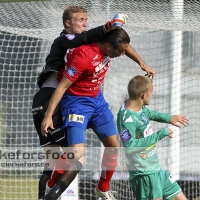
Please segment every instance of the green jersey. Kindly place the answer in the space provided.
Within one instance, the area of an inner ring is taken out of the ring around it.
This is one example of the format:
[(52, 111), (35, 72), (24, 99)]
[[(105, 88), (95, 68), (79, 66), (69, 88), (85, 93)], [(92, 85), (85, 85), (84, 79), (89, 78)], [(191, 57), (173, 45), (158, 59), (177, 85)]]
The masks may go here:
[(154, 133), (150, 123), (150, 120), (167, 123), (169, 123), (172, 115), (160, 113), (149, 109), (144, 106), (142, 107), (141, 111), (137, 112), (125, 108), (123, 103), (118, 113), (117, 120), (117, 125), (121, 140), (124, 147), (127, 160), (127, 165), (129, 172), (130, 176), (129, 181), (134, 180), (144, 175), (152, 174), (161, 170), (161, 166), (160, 166), (156, 149), (156, 142), (157, 142), (166, 136), (168, 136), (168, 129), (164, 128), (155, 133)]

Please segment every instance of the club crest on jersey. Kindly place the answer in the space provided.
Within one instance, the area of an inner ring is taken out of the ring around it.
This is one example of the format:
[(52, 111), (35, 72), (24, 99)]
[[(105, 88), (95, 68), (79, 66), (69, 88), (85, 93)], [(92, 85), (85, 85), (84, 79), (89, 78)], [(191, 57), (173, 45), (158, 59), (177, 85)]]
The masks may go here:
[(82, 115), (73, 114), (69, 114), (69, 122), (73, 122), (71, 121), (76, 122), (78, 122), (83, 124), (84, 122), (84, 118), (86, 118)]
[(142, 118), (145, 123), (148, 121), (146, 117), (144, 116), (146, 115), (142, 115)]
[(132, 137), (128, 129), (126, 129), (122, 131), (120, 135), (120, 137), (122, 141), (122, 142), (126, 142), (127, 141)]
[(69, 34), (65, 35), (68, 39), (69, 40), (73, 40), (75, 37), (75, 35), (73, 34)]
[(76, 75), (77, 71), (73, 66), (69, 66), (71, 67), (67, 70), (68, 75), (74, 77)]

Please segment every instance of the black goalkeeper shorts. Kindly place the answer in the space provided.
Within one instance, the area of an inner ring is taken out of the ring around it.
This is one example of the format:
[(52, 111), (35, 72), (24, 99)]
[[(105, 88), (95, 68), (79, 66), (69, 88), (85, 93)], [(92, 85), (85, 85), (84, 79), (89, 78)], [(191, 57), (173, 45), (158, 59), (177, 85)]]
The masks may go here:
[(47, 137), (42, 136), (41, 129), (41, 124), (44, 118), (45, 113), (48, 107), (49, 102), (53, 93), (55, 90), (54, 88), (50, 88), (46, 87), (47, 88), (42, 88), (35, 94), (33, 98), (32, 109), (33, 118), (35, 127), (39, 137), (40, 141), (40, 146), (45, 146), (51, 144), (56, 144), (62, 147), (67, 147), (67, 140), (65, 136), (65, 131), (61, 129), (61, 128), (63, 124), (61, 115), (60, 110), (60, 105), (57, 106), (54, 113), (52, 118), (53, 120), (54, 130), (50, 130), (50, 133), (47, 134)]

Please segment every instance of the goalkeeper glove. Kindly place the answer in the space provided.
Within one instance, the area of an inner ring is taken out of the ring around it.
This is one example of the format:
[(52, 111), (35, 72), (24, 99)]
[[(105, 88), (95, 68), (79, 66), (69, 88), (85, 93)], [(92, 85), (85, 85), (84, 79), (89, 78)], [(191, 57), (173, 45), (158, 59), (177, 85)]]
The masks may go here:
[(105, 25), (105, 29), (108, 33), (111, 29), (112, 30), (116, 28), (120, 28), (125, 24), (127, 19), (128, 19), (128, 16), (124, 14), (121, 14), (117, 13), (112, 20), (107, 22)]

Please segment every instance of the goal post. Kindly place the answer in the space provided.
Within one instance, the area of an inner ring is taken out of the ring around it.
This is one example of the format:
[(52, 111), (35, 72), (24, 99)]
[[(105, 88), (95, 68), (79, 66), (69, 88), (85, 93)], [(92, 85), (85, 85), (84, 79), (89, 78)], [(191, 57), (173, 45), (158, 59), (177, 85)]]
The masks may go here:
[[(199, 195), (200, 169), (199, 153), (200, 139), (199, 134), (200, 108), (198, 104), (200, 96), (199, 92), (200, 76), (200, 3), (196, 0), (178, 0), (174, 1), (164, 0), (114, 0), (76, 0), (72, 1), (66, 0), (27, 1), (3, 0), (0, 4), (0, 132), (0, 147), (1, 152), (11, 149), (16, 152), (19, 148), (28, 151), (40, 150), (38, 137), (33, 124), (31, 109), (32, 99), (38, 88), (36, 83), (38, 75), (45, 63), (45, 59), (48, 54), (53, 40), (59, 35), (63, 28), (62, 21), (63, 10), (70, 5), (80, 5), (88, 9), (88, 29), (104, 24), (117, 13), (123, 13), (129, 16), (124, 28), (130, 36), (132, 46), (146, 63), (156, 71), (156, 75), (153, 81), (154, 89), (154, 94), (149, 108), (162, 112), (175, 114), (179, 113), (184, 114), (190, 119), (190, 124), (187, 128), (175, 129), (174, 138), (170, 139), (166, 138), (159, 142), (157, 147), (161, 165), (171, 173), (179, 182), (188, 199), (198, 199)], [(1, 164), (5, 161), (0, 153), (0, 200), (13, 200), (33, 200), (37, 199), (37, 185), (42, 167), (5, 167)], [(125, 56), (113, 59), (103, 86), (103, 93), (116, 119), (120, 104), (127, 98), (127, 85), (131, 77), (139, 74), (145, 75), (138, 64)], [(62, 200), (68, 199), (72, 191), (77, 191), (77, 197), (71, 196), (75, 200), (96, 200), (93, 192), (99, 177), (102, 153), (103, 149), (97, 137), (92, 131), (88, 129), (86, 141), (87, 148), (85, 153), (86, 165), (79, 174), (73, 187), (63, 194)], [(130, 188), (125, 157), (121, 149), (116, 171), (111, 182), (111, 189), (117, 190), (117, 200), (134, 199), (134, 195)], [(164, 127), (169, 127), (165, 124), (152, 122), (153, 131), (156, 131)], [(33, 160), (39, 163), (45, 160)]]

